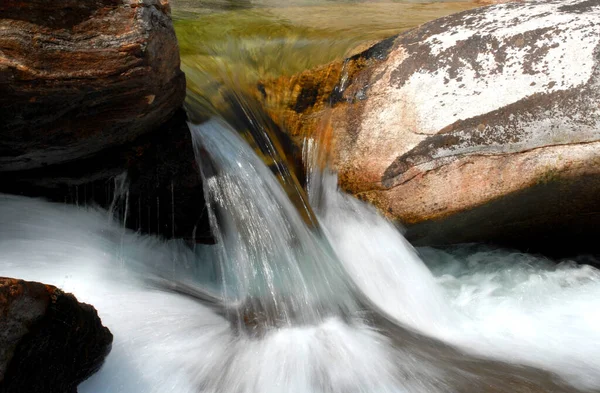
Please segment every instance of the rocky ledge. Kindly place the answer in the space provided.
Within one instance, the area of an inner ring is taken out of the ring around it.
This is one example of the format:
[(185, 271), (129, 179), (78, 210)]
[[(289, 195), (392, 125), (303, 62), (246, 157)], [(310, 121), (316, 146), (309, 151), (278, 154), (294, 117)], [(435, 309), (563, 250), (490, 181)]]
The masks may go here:
[(182, 237), (211, 242), (203, 201), (203, 193), (196, 167), (190, 136), (182, 106), (185, 95), (185, 76), (180, 70), (179, 48), (171, 20), (168, 0), (1, 0), (0, 5), (0, 149), (0, 192), (25, 195), (81, 205), (97, 205), (122, 211), (115, 212), (129, 228), (168, 237)]

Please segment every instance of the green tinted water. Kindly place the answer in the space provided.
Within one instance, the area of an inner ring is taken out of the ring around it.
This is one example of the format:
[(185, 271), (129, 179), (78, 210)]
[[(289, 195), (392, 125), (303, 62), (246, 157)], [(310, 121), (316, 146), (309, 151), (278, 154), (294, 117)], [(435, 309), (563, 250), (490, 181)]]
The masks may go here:
[(259, 80), (297, 73), (313, 67), (343, 58), (377, 41), (419, 25), (433, 19), (474, 7), (473, 2), (437, 2), (427, 3), (411, 1), (377, 2), (294, 0), (284, 3), (271, 0), (200, 0), (173, 0), (173, 16), (180, 46), (182, 67), (187, 76), (188, 90), (188, 105), (198, 110), (202, 107), (220, 106), (223, 102), (222, 91), (223, 83), (234, 84), (236, 90), (244, 90)]

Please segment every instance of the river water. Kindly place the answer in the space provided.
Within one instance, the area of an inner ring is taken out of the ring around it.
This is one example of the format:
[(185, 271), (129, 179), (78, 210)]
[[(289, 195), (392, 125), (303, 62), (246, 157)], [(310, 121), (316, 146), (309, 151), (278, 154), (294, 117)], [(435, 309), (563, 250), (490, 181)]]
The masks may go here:
[[(554, 261), (538, 256), (478, 244), (458, 245), (447, 249), (413, 248), (397, 228), (369, 206), (338, 190), (335, 173), (309, 164), (307, 193), (285, 187), (286, 171), (273, 171), (226, 118), (215, 116), (218, 106), (212, 99), (224, 82), (243, 90), (246, 82), (269, 76), (269, 68), (249, 61), (245, 53), (235, 67), (226, 55), (247, 44), (234, 44), (231, 52), (224, 51), (220, 64), (207, 71), (201, 56), (214, 60), (214, 54), (198, 54), (182, 43), (184, 67), (196, 67), (189, 80), (192, 110), (214, 108), (202, 123), (190, 127), (217, 245), (189, 245), (184, 242), (141, 235), (128, 230), (104, 210), (6, 195), (0, 195), (0, 275), (51, 283), (75, 294), (79, 300), (93, 304), (115, 337), (112, 351), (102, 369), (79, 387), (80, 392), (264, 393), (387, 392), (600, 392), (600, 271), (572, 260)], [(197, 9), (187, 6), (176, 12), (179, 33), (188, 28), (189, 41), (203, 16), (224, 18), (214, 26), (239, 15), (241, 35), (246, 35), (245, 13), (268, 13), (287, 20), (310, 20), (299, 9), (310, 15), (321, 9), (335, 9), (332, 14), (368, 7), (380, 7), (379, 3), (295, 5), (298, 10), (261, 2), (231, 7), (228, 1)], [(351, 36), (349, 44), (308, 62), (331, 61), (358, 42)], [(305, 156), (309, 162), (319, 148), (314, 140), (305, 142)], [(276, 66), (271, 77), (296, 69)], [(450, 5), (404, 5), (400, 7), (445, 7)], [(387, 29), (385, 21), (378, 22), (381, 29), (368, 40)], [(362, 20), (349, 13), (348, 20)], [(292, 30), (303, 24), (294, 21)]]
[[(10, 196), (0, 197), (0, 274), (56, 284), (94, 306), (115, 335), (113, 349), (101, 371), (80, 386), (80, 392), (467, 392), (476, 391), (499, 392), (595, 391), (600, 384), (600, 318), (595, 311), (600, 305), (600, 271), (567, 260), (557, 264), (541, 257), (478, 245), (461, 245), (448, 250), (412, 249), (395, 227), (369, 206), (337, 190), (335, 174), (323, 173), (321, 202), (316, 210), (321, 232), (308, 228), (272, 173), (237, 134), (221, 120), (194, 127), (195, 139), (211, 157), (213, 172), (205, 174), (222, 246), (198, 246), (195, 250), (178, 241), (166, 241), (125, 230), (104, 211)], [(200, 300), (193, 292), (170, 290), (178, 285), (207, 294), (212, 300)]]

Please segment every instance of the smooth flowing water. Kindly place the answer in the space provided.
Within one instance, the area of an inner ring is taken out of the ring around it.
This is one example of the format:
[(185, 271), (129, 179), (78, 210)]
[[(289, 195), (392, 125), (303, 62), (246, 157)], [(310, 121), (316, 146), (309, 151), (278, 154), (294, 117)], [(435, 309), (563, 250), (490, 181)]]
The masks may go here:
[(190, 125), (197, 159), (200, 165), (212, 227), (216, 237), (221, 278), (223, 283), (223, 296), (228, 304), (239, 304), (240, 321), (253, 319), (252, 325), (283, 326), (322, 322), (324, 317), (349, 315), (357, 311), (358, 304), (354, 304), (351, 287), (336, 257), (305, 223), (276, 178), (263, 162), (238, 134), (223, 121), (213, 120), (198, 126)]
[(212, 109), (222, 111), (228, 101), (223, 95), (223, 86), (235, 85), (235, 89), (246, 91), (254, 89), (257, 81), (293, 74), (352, 55), (378, 41), (436, 18), (475, 7), (474, 1), (436, 1), (406, 0), (400, 1), (312, 0), (289, 0), (283, 1), (265, 0), (173, 0), (172, 5), (176, 31), (180, 47), (182, 69), (186, 74), (188, 91), (187, 106), (196, 112)]

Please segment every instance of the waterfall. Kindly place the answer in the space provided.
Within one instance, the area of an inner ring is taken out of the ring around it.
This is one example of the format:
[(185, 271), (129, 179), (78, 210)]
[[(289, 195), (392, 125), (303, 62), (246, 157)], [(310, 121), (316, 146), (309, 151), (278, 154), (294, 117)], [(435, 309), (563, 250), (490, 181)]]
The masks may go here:
[(333, 315), (349, 315), (357, 310), (352, 291), (341, 266), (324, 241), (307, 226), (275, 177), (250, 147), (223, 121), (213, 119), (201, 125), (190, 125), (195, 151), (202, 175), (211, 224), (217, 241), (223, 287), (223, 295), (228, 304), (235, 304), (241, 314), (238, 320), (251, 325), (280, 326), (290, 326), (292, 321), (299, 323), (314, 323)]
[(320, 229), (307, 224), (274, 175), (240, 136), (225, 121), (214, 119), (191, 128), (218, 245), (189, 248), (181, 240), (166, 241), (125, 230), (119, 222), (106, 219), (107, 212), (90, 207), (61, 205), (23, 197), (0, 195), (0, 275), (52, 283), (76, 295), (80, 301), (91, 303), (114, 335), (113, 349), (102, 369), (79, 387), (81, 393), (118, 392), (300, 393), (573, 392), (578, 390), (595, 393), (600, 385), (600, 320), (596, 311), (600, 305), (600, 271), (565, 260), (558, 265), (536, 256), (468, 244), (445, 250), (413, 249), (394, 226), (369, 206), (337, 190), (335, 174), (324, 169), (309, 181), (309, 194)]

